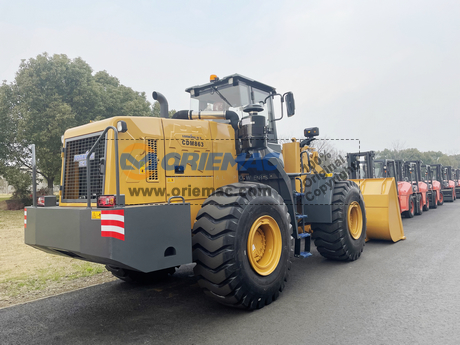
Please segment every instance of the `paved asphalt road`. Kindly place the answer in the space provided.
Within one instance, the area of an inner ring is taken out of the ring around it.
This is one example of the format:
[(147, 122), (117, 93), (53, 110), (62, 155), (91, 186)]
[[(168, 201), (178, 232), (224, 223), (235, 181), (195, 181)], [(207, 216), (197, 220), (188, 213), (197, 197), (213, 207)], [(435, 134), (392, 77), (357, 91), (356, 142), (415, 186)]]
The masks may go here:
[(259, 311), (249, 312), (227, 308), (207, 299), (197, 285), (190, 266), (182, 267), (171, 279), (158, 285), (145, 287), (131, 286), (122, 282), (112, 282), (46, 299), (0, 310), (0, 344), (229, 344), (460, 344), (460, 201), (455, 201), (411, 219), (403, 219), (407, 240), (394, 244), (383, 242), (367, 242), (362, 258), (352, 263), (341, 263), (325, 260), (314, 250), (312, 258), (294, 261), (290, 280), (285, 290), (277, 301)]

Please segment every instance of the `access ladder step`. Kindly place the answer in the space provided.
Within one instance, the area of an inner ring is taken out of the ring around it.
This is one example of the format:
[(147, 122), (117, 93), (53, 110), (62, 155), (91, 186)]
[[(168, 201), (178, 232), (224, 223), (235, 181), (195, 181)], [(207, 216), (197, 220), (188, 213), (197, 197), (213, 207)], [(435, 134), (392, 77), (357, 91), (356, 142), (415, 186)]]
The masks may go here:
[(300, 233), (298, 234), (299, 238), (303, 238), (310, 237), (310, 233)]

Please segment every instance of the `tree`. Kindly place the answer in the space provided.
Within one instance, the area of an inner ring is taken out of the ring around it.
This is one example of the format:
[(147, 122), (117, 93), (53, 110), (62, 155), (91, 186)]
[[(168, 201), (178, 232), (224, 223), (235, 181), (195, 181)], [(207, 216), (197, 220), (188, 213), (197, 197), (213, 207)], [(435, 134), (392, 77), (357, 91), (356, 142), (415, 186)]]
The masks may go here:
[[(152, 108), (152, 116), (155, 117), (160, 117), (160, 103), (157, 101), (155, 101)], [(169, 117), (169, 118), (173, 118), (171, 117), (177, 112), (173, 109), (168, 111)]]
[(31, 188), (30, 188), (32, 181), (30, 173), (26, 171), (11, 167), (4, 171), (4, 176), (8, 183), (13, 186), (15, 190), (13, 194), (13, 199), (20, 200), (26, 203), (31, 200), (30, 199)]
[(421, 152), (415, 148), (409, 148), (400, 150), (392, 149), (394, 150), (386, 149), (382, 151), (376, 151), (376, 159), (391, 159), (414, 160), (421, 160), (425, 164), (436, 164), (449, 165), (455, 168), (460, 168), (460, 155), (453, 155), (449, 156), (440, 151), (433, 151)]
[(91, 120), (98, 120), (116, 116), (151, 116), (151, 106), (143, 93), (135, 92), (130, 88), (120, 84), (119, 80), (104, 71), (93, 74), (92, 68), (80, 58), (70, 59), (64, 54), (50, 56), (46, 52), (27, 61), (22, 60), (14, 81), (10, 84), (3, 83), (0, 89), (0, 121), (6, 128), (0, 136), (0, 162), (4, 169), (17, 169), (12, 171), (18, 171), (25, 168), (31, 169), (29, 147), (33, 142), (36, 146), (38, 172), (48, 181), (48, 189), (52, 189), (54, 182), (59, 179), (61, 164), (60, 150), (62, 145), (60, 139), (66, 129), (87, 123)]
[(319, 139), (313, 141), (310, 146), (315, 148), (318, 152), (322, 162), (320, 165), (329, 172), (331, 170), (335, 172), (342, 172), (346, 167), (346, 163), (343, 163), (344, 159), (346, 162), (346, 153), (337, 149), (334, 144), (334, 141), (326, 137)]

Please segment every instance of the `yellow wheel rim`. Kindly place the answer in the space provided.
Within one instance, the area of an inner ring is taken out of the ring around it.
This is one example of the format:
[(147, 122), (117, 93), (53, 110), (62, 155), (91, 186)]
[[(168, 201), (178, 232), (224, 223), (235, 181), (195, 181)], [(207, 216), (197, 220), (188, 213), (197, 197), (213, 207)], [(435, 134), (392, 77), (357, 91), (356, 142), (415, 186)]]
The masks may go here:
[(272, 273), (277, 267), (281, 257), (282, 247), (282, 239), (280, 229), (276, 221), (271, 216), (260, 216), (253, 224), (249, 232), (247, 247), (249, 261), (252, 267), (259, 275), (266, 276)]
[(348, 210), (348, 214), (347, 218), (348, 222), (348, 229), (351, 235), (354, 239), (358, 239), (361, 237), (363, 225), (363, 219), (361, 207), (357, 201), (354, 201), (349, 205)]

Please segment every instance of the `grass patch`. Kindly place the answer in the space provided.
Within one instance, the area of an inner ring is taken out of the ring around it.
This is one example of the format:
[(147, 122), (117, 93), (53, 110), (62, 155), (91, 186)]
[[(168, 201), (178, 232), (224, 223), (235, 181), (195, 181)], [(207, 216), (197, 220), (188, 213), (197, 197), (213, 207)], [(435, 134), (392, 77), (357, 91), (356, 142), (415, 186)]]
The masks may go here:
[(88, 262), (61, 256), (52, 255), (36, 249), (24, 243), (24, 210), (12, 211), (0, 210), (0, 307), (17, 302), (55, 294), (60, 292), (82, 287), (86, 284), (94, 284), (94, 282), (107, 281), (111, 279), (111, 274), (106, 271), (103, 265)]
[(0, 201), (2, 201), (10, 199), (12, 195), (10, 194), (0, 194)]
[(0, 230), (4, 229), (5, 230), (11, 230), (12, 228), (16, 228), (22, 226), (23, 226), (24, 220), (24, 210), (8, 211), (10, 210), (0, 210)]
[(26, 294), (32, 290), (44, 290), (48, 288), (51, 283), (63, 283), (79, 278), (92, 276), (106, 271), (104, 266), (102, 265), (86, 262), (72, 263), (70, 269), (66, 268), (62, 268), (55, 270), (51, 264), (48, 268), (39, 269), (35, 274), (26, 274), (18, 275), (14, 277), (0, 280), (0, 290), (3, 290), (3, 294), (10, 297)]

